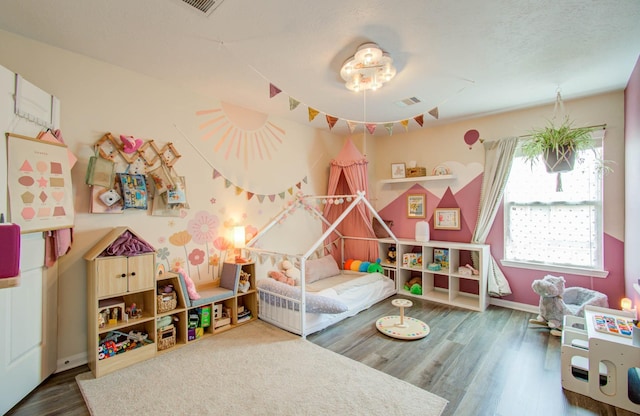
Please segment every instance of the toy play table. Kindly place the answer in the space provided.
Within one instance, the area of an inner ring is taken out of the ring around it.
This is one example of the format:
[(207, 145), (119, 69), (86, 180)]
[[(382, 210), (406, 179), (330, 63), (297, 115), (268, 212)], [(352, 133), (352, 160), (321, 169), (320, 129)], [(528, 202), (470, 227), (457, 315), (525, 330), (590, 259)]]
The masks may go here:
[(391, 304), (400, 308), (400, 315), (386, 316), (379, 319), (376, 323), (376, 328), (385, 335), (395, 338), (409, 340), (421, 339), (428, 335), (430, 331), (429, 327), (426, 323), (414, 318), (404, 316), (404, 308), (413, 306), (413, 304), (410, 300), (404, 299), (394, 299)]

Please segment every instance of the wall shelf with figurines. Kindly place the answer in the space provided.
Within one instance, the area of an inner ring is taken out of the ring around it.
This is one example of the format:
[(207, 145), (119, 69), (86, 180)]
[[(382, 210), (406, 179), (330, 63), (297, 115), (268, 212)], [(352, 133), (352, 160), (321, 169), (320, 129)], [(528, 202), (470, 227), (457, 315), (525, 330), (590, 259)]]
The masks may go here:
[(181, 209), (188, 208), (186, 197), (186, 179), (176, 173), (174, 166), (181, 156), (172, 142), (160, 147), (152, 139), (146, 140), (125, 135), (120, 135), (118, 140), (112, 133), (106, 133), (95, 144), (95, 155), (90, 158), (85, 181), (91, 188), (90, 213), (122, 213), (127, 209), (151, 209), (151, 215), (164, 216), (179, 216)]

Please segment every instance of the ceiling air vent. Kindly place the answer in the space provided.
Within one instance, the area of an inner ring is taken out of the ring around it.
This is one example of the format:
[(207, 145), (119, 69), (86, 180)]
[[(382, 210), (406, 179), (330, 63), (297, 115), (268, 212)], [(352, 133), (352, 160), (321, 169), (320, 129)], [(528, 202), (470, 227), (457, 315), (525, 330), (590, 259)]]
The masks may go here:
[(183, 2), (204, 13), (208, 15), (220, 5), (224, 0), (182, 0)]
[(415, 97), (411, 97), (398, 101), (394, 103), (400, 107), (405, 107), (420, 103), (421, 101), (420, 99), (414, 96)]

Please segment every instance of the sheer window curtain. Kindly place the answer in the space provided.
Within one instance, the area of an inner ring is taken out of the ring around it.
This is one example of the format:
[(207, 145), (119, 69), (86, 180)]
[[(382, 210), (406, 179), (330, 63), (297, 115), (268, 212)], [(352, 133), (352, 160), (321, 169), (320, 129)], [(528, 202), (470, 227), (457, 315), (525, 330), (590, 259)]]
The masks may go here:
[[(518, 137), (513, 137), (491, 142), (484, 142), (485, 154), (485, 164), (478, 217), (471, 243), (484, 243), (489, 233), (500, 205), (511, 168), (518, 141)], [(488, 292), (490, 296), (500, 297), (512, 294), (508, 281), (491, 254), (490, 254), (487, 280), (488, 284)], [(478, 258), (474, 255), (473, 262), (478, 265)]]

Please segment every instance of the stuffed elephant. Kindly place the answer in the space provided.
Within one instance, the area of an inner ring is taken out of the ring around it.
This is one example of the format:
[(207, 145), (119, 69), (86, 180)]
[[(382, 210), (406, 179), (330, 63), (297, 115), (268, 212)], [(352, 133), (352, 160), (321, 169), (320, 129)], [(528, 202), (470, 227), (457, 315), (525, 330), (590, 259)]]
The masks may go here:
[(552, 335), (560, 335), (563, 323), (563, 319), (565, 315), (584, 316), (584, 309), (586, 305), (593, 305), (597, 306), (608, 307), (608, 300), (607, 296), (599, 292), (584, 288), (578, 287), (570, 287), (565, 289), (565, 278), (561, 276), (546, 275), (543, 279), (535, 280), (532, 284), (532, 290), (540, 296), (538, 319), (530, 319), (530, 323), (545, 325), (552, 329)]

